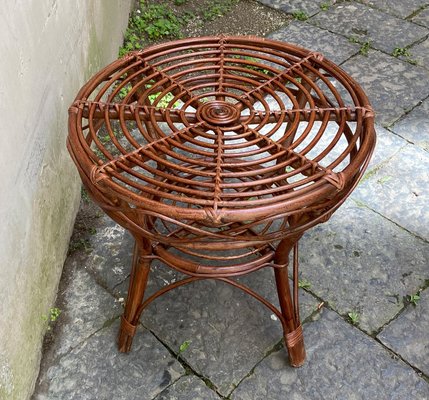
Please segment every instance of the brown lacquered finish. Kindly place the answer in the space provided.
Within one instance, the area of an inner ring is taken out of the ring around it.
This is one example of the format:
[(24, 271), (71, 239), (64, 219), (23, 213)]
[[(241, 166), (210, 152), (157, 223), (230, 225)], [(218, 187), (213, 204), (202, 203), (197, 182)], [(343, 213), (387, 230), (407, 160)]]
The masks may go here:
[[(136, 240), (128, 297), (119, 335), (120, 351), (129, 351), (138, 320), (144, 308), (160, 295), (178, 286), (204, 278), (218, 279), (243, 290), (260, 301), (279, 317), (283, 327), (291, 365), (300, 366), (305, 356), (298, 304), (298, 241), (305, 230), (328, 219), (352, 191), (365, 170), (375, 144), (374, 113), (362, 89), (345, 72), (319, 54), (285, 43), (253, 37), (218, 36), (181, 40), (155, 46), (127, 55), (104, 68), (81, 89), (70, 109), (68, 147), (86, 187), (93, 198), (114, 220), (132, 232)], [(281, 310), (232, 278), (264, 267), (274, 268)], [(157, 259), (190, 277), (169, 285), (145, 300), (144, 294), (152, 259)], [(287, 267), (293, 251), (293, 289), (289, 288)]]

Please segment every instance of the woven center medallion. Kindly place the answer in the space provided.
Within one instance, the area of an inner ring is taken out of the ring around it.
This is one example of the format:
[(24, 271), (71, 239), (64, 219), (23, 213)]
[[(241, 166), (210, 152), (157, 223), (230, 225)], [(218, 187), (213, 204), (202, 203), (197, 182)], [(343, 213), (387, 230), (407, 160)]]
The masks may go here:
[(240, 117), (240, 112), (230, 103), (223, 101), (212, 101), (205, 104), (198, 109), (197, 114), (198, 119), (212, 126), (226, 126), (231, 125), (237, 123)]

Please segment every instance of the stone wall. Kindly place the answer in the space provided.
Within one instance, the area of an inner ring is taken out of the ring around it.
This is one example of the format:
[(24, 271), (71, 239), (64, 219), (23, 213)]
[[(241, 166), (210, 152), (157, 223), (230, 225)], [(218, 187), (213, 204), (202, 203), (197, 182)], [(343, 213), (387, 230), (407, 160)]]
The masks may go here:
[(91, 74), (115, 58), (125, 30), (132, 0), (79, 0), (71, 1), (49, 0), (4, 0), (0, 9), (0, 278), (0, 399), (23, 400), (31, 395), (37, 375), (41, 352), (42, 340), (46, 324), (41, 316), (48, 314), (54, 300), (80, 196), (80, 182), (65, 147), (67, 128), (67, 110), (79, 88)]

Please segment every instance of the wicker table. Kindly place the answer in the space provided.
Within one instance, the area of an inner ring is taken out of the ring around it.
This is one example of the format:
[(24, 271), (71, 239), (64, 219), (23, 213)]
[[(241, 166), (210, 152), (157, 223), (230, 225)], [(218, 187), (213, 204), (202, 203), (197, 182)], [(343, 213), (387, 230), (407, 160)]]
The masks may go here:
[[(79, 92), (69, 111), (68, 148), (89, 193), (108, 215), (132, 233), (135, 243), (129, 291), (119, 333), (119, 350), (129, 352), (139, 318), (144, 308), (159, 296), (176, 287), (199, 279), (214, 278), (240, 288), (267, 306), (281, 320), (291, 365), (298, 366), (304, 362), (305, 355), (298, 303), (298, 241), (305, 230), (329, 218), (356, 186), (368, 163), (375, 144), (374, 115), (367, 98), (357, 83), (338, 67), (318, 53), (284, 43), (255, 37), (230, 37), (222, 35), (169, 42), (132, 53), (110, 64), (89, 80)], [(275, 274), (280, 310), (258, 294), (233, 278), (265, 267), (272, 267)], [(170, 284), (145, 300), (144, 293), (153, 258), (189, 276), (183, 280)], [(293, 289), (289, 287), (288, 275), (289, 253), (293, 250)]]

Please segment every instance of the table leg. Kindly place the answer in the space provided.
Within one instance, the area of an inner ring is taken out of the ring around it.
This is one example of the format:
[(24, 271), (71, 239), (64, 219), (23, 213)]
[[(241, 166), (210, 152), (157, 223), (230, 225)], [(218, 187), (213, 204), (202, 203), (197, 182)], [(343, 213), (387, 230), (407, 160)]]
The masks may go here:
[[(304, 363), (305, 357), (305, 350), (301, 323), (299, 318), (297, 288), (298, 280), (297, 273), (297, 264), (294, 269), (294, 295), (292, 299), (289, 283), (288, 274), (289, 254), (296, 244), (298, 239), (283, 239), (277, 247), (275, 258), (275, 263), (282, 265), (286, 265), (282, 268), (274, 268), (277, 289), (279, 301), (282, 313), (285, 319), (284, 334), (285, 343), (288, 350), (290, 364), (294, 367), (299, 367)], [(297, 257), (297, 253), (294, 259), (294, 263), (297, 263)]]
[(138, 309), (143, 300), (144, 295), (148, 279), (150, 268), (150, 260), (142, 256), (151, 255), (151, 244), (145, 239), (136, 237), (135, 241), (131, 273), (127, 299), (125, 309), (121, 318), (121, 322), (118, 339), (118, 347), (120, 352), (129, 352), (131, 348), (132, 342), (136, 329), (139, 317)]

